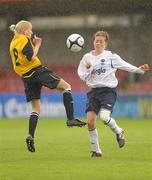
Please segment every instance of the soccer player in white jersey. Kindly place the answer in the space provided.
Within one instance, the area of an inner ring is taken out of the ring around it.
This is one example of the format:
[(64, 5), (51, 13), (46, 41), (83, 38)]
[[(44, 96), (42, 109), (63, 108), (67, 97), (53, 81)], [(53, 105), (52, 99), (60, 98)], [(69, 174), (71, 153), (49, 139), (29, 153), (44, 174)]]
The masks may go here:
[(111, 116), (116, 99), (117, 96), (116, 89), (118, 81), (115, 75), (117, 69), (119, 69), (134, 73), (144, 74), (144, 72), (149, 70), (149, 64), (144, 64), (138, 67), (132, 65), (126, 62), (118, 55), (108, 50), (105, 50), (108, 44), (109, 36), (107, 32), (103, 31), (99, 31), (94, 34), (94, 42), (93, 40), (94, 49), (84, 55), (78, 67), (78, 74), (81, 79), (86, 82), (86, 84), (92, 89), (87, 94), (87, 99), (86, 108), (88, 127), (90, 142), (92, 146), (92, 150), (91, 157), (102, 157), (102, 151), (101, 151), (98, 139), (98, 132), (96, 126), (96, 120), (98, 113), (104, 124), (110, 127), (112, 131), (116, 134), (116, 139), (120, 148), (122, 148), (125, 144), (124, 130), (118, 126), (115, 120)]

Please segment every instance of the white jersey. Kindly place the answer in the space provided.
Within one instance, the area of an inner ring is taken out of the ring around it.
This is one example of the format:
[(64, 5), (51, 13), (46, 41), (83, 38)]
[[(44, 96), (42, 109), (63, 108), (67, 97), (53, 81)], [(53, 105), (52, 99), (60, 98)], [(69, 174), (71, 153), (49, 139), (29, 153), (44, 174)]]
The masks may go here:
[[(118, 85), (118, 81), (115, 75), (115, 74), (118, 68), (119, 69), (134, 73), (144, 74), (144, 71), (137, 67), (130, 64), (126, 62), (118, 55), (107, 50), (104, 50), (102, 53), (96, 56), (92, 54), (92, 51), (88, 53), (85, 54), (80, 62), (79, 66), (78, 67), (78, 74), (81, 79), (86, 82), (87, 85), (92, 88), (101, 87), (105, 87), (114, 88)], [(91, 66), (88, 70), (85, 66), (85, 62), (90, 62), (91, 64)]]

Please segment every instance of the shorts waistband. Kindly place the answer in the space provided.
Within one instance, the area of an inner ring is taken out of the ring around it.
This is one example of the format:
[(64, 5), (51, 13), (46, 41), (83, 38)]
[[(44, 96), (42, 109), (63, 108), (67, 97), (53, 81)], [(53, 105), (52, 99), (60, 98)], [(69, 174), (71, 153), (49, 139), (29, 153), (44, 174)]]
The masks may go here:
[(22, 75), (22, 77), (27, 77), (33, 74), (35, 70), (36, 70), (42, 67), (42, 65), (41, 65), (39, 66), (38, 66), (34, 68)]
[(92, 88), (92, 90), (104, 90), (109, 89), (116, 90), (116, 87), (112, 88), (108, 87), (95, 87), (97, 88)]

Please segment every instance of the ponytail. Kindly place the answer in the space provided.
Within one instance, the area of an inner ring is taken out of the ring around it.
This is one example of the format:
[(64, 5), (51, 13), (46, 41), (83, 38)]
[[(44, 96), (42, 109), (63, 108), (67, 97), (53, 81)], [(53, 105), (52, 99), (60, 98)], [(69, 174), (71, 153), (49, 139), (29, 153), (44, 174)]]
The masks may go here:
[(12, 24), (13, 25), (9, 26), (10, 31), (14, 32), (15, 35), (16, 31), (16, 25)]

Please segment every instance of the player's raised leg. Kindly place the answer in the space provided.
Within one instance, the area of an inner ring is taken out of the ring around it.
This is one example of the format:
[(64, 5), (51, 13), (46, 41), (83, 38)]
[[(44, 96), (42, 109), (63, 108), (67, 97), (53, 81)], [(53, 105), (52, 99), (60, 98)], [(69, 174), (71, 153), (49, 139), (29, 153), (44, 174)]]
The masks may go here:
[(86, 123), (74, 118), (74, 114), (73, 99), (72, 95), (71, 88), (70, 84), (69, 84), (62, 79), (61, 79), (57, 87), (57, 89), (61, 90), (63, 93), (63, 102), (65, 107), (67, 118), (67, 126), (72, 127), (72, 126), (76, 126), (81, 127), (86, 125)]
[(116, 122), (111, 116), (111, 111), (107, 109), (103, 109), (103, 107), (100, 112), (100, 117), (104, 123), (105, 124), (109, 126), (116, 135), (116, 139), (120, 148), (122, 148), (125, 144), (125, 140), (124, 133), (123, 129), (118, 126)]

